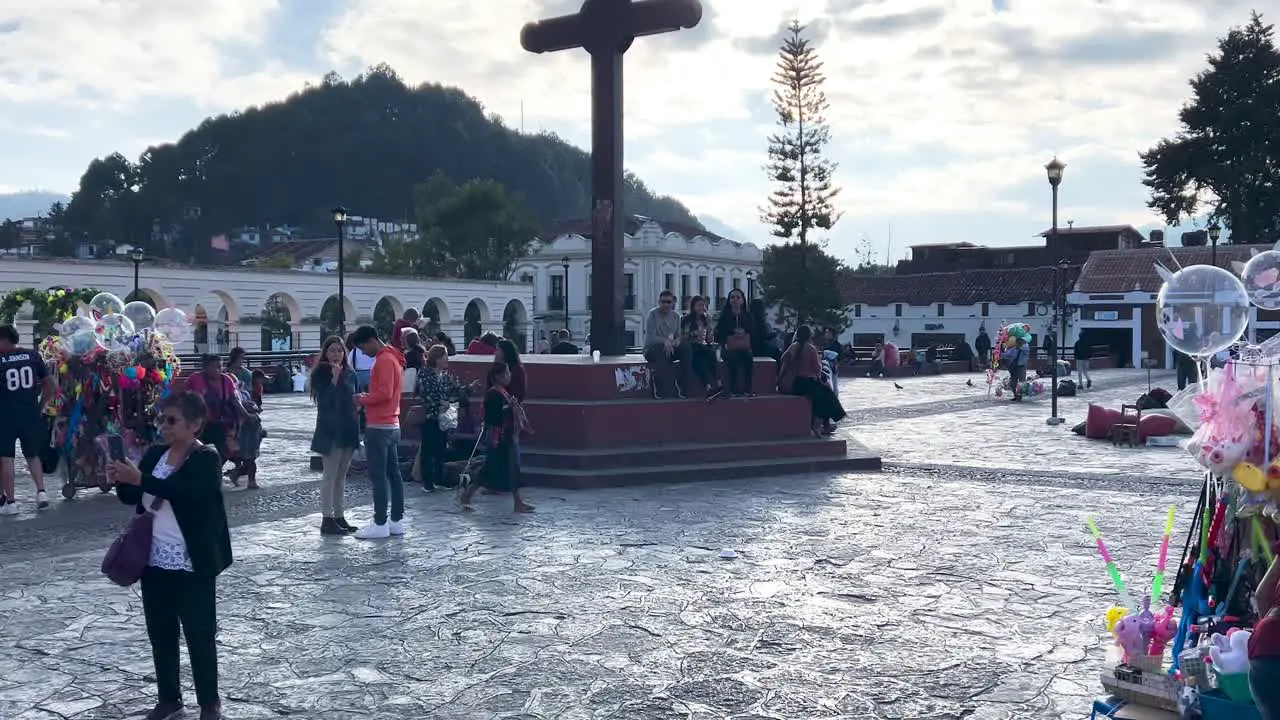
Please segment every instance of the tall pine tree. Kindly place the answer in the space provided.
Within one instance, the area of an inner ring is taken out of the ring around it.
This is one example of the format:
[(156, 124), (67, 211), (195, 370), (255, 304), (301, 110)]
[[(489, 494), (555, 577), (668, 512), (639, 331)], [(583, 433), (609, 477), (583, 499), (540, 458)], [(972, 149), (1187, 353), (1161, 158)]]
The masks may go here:
[(776, 71), (772, 79), (776, 86), (773, 99), (779, 130), (769, 138), (767, 173), (775, 188), (762, 212), (762, 221), (771, 226), (774, 235), (785, 240), (798, 240), (801, 245), (808, 245), (812, 230), (830, 230), (840, 217), (832, 202), (840, 191), (831, 183), (837, 165), (822, 155), (830, 139), (830, 130), (825, 118), (828, 101), (823, 89), (825, 78), (817, 52), (803, 34), (804, 26), (794, 19), (781, 46)]
[(1276, 45), (1273, 26), (1264, 24), (1261, 15), (1254, 13), (1248, 26), (1233, 29), (1219, 42), (1217, 55), (1208, 57), (1209, 66), (1191, 81), (1193, 97), (1180, 111), (1182, 129), (1173, 139), (1165, 139), (1141, 155), (1146, 177), (1143, 182), (1151, 191), (1148, 205), (1171, 224), (1195, 216), (1205, 207), (1230, 231), (1232, 242), (1243, 244), (1280, 242), (1280, 50)]
[(829, 103), (822, 89), (825, 79), (817, 53), (803, 33), (805, 27), (793, 19), (781, 47), (773, 81), (777, 87), (773, 99), (779, 130), (769, 138), (767, 173), (775, 187), (762, 211), (762, 221), (771, 226), (773, 235), (789, 242), (765, 249), (760, 283), (766, 299), (789, 328), (807, 322), (840, 330), (848, 325), (848, 311), (841, 297), (839, 278), (844, 265), (821, 248), (826, 240), (810, 237), (814, 231), (829, 231), (840, 218), (832, 203), (840, 190), (831, 184), (836, 164), (822, 155), (831, 138), (825, 115)]

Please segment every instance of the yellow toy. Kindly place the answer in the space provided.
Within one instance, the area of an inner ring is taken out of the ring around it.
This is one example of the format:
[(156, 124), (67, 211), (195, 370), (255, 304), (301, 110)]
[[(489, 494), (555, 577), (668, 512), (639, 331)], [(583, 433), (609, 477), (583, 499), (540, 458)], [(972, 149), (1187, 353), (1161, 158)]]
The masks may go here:
[(1114, 628), (1118, 622), (1129, 614), (1129, 610), (1121, 606), (1113, 606), (1106, 612), (1105, 617), (1106, 626), (1108, 633), (1114, 633)]

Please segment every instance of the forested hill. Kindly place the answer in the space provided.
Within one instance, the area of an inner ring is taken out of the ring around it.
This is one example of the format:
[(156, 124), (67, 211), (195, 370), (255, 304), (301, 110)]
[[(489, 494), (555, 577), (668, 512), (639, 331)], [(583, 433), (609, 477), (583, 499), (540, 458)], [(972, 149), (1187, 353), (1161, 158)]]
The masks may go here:
[[(413, 215), (413, 187), (440, 171), (457, 183), (474, 178), (491, 178), (522, 194), (543, 221), (589, 215), (590, 179), (588, 154), (552, 135), (524, 135), (489, 117), (479, 103), (460, 90), (437, 85), (407, 86), (390, 68), (380, 66), (349, 82), (332, 75), (280, 102), (208, 119), (174, 143), (148, 148), (135, 164), (117, 153), (90, 163), (66, 211), (66, 227), (93, 237), (146, 242), (155, 225), (164, 230), (177, 227), (191, 248), (174, 248), (175, 254), (193, 252), (213, 234), (241, 225), (292, 224), (317, 233), (332, 232), (329, 208), (341, 202), (354, 214), (397, 220)], [(687, 208), (671, 197), (656, 197), (633, 175), (629, 179), (626, 211), (701, 227)]]

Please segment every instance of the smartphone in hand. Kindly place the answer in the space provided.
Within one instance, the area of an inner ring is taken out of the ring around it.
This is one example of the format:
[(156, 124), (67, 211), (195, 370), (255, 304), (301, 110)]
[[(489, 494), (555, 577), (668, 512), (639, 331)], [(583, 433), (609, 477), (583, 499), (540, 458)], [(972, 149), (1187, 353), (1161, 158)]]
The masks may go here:
[(123, 439), (120, 435), (112, 434), (107, 437), (107, 445), (109, 458), (113, 461), (117, 461), (122, 462), (126, 460), (125, 449)]

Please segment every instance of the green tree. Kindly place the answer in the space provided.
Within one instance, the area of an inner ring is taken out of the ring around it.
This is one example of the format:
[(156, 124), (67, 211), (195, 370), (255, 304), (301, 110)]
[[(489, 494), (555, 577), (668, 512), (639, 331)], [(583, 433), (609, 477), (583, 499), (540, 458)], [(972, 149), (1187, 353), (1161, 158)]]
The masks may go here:
[(296, 263), (292, 258), (285, 254), (279, 254), (272, 256), (261, 262), (260, 267), (281, 270), (288, 270), (295, 269)]
[(759, 286), (766, 303), (774, 307), (790, 329), (802, 323), (842, 330), (850, 324), (848, 309), (840, 292), (840, 276), (846, 269), (841, 261), (814, 244), (787, 243), (765, 247)]
[(779, 51), (777, 68), (772, 80), (777, 87), (773, 99), (779, 130), (769, 138), (766, 173), (775, 186), (762, 213), (762, 221), (771, 226), (774, 236), (807, 244), (813, 230), (829, 231), (840, 218), (832, 203), (840, 190), (831, 183), (837, 165), (822, 154), (830, 140), (830, 129), (824, 116), (829, 104), (823, 89), (825, 78), (816, 50), (803, 35), (804, 27), (794, 19)]
[(519, 195), (509, 194), (501, 184), (492, 180), (472, 180), (456, 187), (442, 174), (438, 173), (415, 189), (415, 205), (422, 239), (415, 243), (420, 275), (502, 281), (507, 280), (516, 261), (527, 254), (538, 230), (537, 218)]
[(9, 219), (5, 219), (0, 225), (0, 250), (11, 250), (17, 248), (21, 240), (21, 226), (19, 222)]
[(1243, 244), (1280, 242), (1280, 120), (1280, 53), (1275, 42), (1273, 25), (1263, 24), (1262, 16), (1255, 12), (1247, 26), (1233, 29), (1218, 42), (1218, 53), (1208, 58), (1209, 67), (1191, 80), (1192, 98), (1180, 111), (1181, 130), (1174, 138), (1161, 140), (1156, 146), (1141, 154), (1146, 176), (1143, 183), (1150, 189), (1149, 207), (1159, 212), (1170, 225), (1199, 215), (1203, 208), (1230, 231), (1231, 242)]

